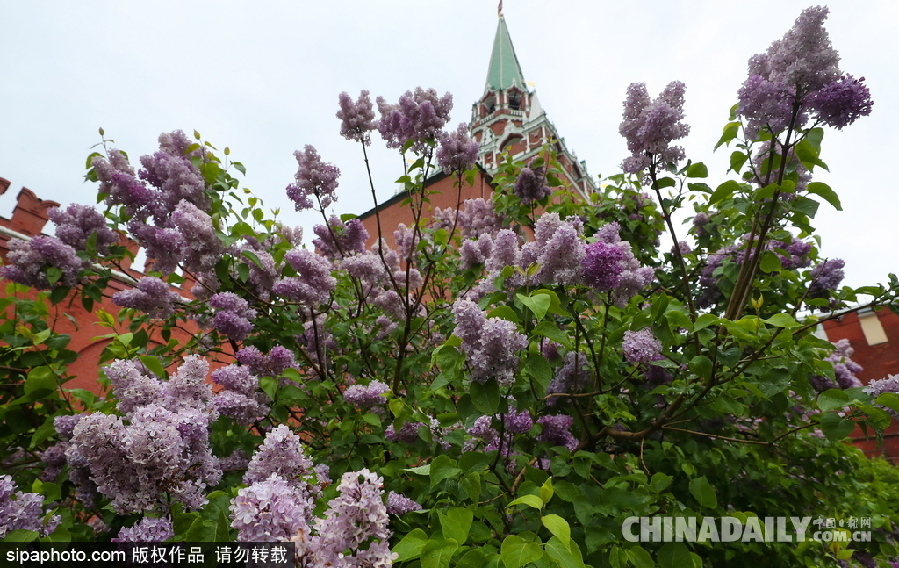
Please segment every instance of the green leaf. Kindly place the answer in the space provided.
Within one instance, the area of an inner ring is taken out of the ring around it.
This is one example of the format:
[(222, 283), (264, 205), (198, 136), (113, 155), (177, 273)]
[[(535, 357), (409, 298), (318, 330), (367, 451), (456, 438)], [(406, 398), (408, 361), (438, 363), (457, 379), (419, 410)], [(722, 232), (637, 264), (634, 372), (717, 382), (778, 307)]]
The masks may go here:
[(790, 328), (799, 327), (801, 324), (796, 321), (791, 315), (784, 313), (779, 313), (763, 321), (776, 327), (785, 328)]
[(161, 362), (158, 357), (145, 355), (139, 357), (140, 360), (147, 369), (158, 377), (163, 379), (166, 378), (166, 372)]
[(772, 251), (766, 250), (763, 254), (759, 266), (761, 270), (768, 273), (777, 272), (782, 271), (782, 264), (779, 256)]
[(543, 516), (541, 519), (543, 526), (547, 528), (551, 534), (558, 538), (566, 546), (570, 546), (571, 542), (571, 530), (569, 524), (560, 516), (556, 514), (549, 514)]
[(673, 478), (670, 476), (662, 472), (658, 472), (653, 474), (650, 481), (650, 485), (653, 490), (657, 492), (660, 492), (670, 486)]
[(516, 296), (535, 316), (537, 321), (541, 321), (544, 317), (549, 309), (551, 302), (551, 297), (547, 294), (536, 292), (529, 297), (522, 294), (517, 294)]
[(447, 568), (454, 553), (459, 548), (459, 544), (453, 539), (445, 539), (435, 536), (428, 540), (421, 551), (421, 564), (422, 568)]
[(405, 535), (402, 540), (395, 545), (392, 551), (400, 556), (395, 560), (400, 562), (417, 558), (419, 557), (423, 548), (428, 541), (428, 537), (424, 530), (420, 528), (416, 528)]
[(716, 149), (722, 145), (734, 140), (737, 136), (740, 125), (740, 122), (736, 121), (730, 122), (724, 126), (722, 135), (718, 142), (716, 143), (715, 148)]
[(435, 486), (443, 480), (457, 476), (462, 470), (456, 466), (456, 461), (444, 454), (438, 456), (431, 462), (430, 477), (431, 488)]
[(546, 337), (568, 348), (571, 348), (571, 342), (568, 336), (558, 328), (556, 324), (550, 321), (541, 321), (534, 329), (532, 333)]
[(540, 488), (540, 497), (544, 504), (546, 504), (552, 499), (554, 492), (552, 482), (552, 478), (548, 478)]
[(820, 182), (811, 182), (807, 184), (807, 190), (811, 193), (819, 196), (833, 206), (836, 210), (841, 211), (843, 210), (838, 196), (827, 183)]
[(708, 177), (708, 169), (706, 165), (700, 162), (690, 164), (685, 175), (690, 178), (704, 178)]
[(701, 506), (715, 509), (717, 506), (717, 499), (715, 489), (709, 483), (706, 477), (702, 476), (691, 480), (689, 484), (689, 491)]
[(536, 509), (542, 510), (544, 503), (542, 499), (536, 495), (530, 494), (526, 494), (510, 502), (507, 507), (510, 508), (516, 505), (523, 504)]
[(730, 169), (739, 174), (739, 172), (745, 163), (748, 159), (747, 154), (741, 151), (734, 151), (730, 157)]
[(441, 512), (438, 513), (442, 529), (442, 533), (445, 539), (454, 541), (463, 545), (468, 538), (473, 518), (473, 513), (471, 509), (467, 508), (454, 507), (447, 510), (445, 513)]
[(878, 396), (874, 403), (887, 407), (899, 413), (899, 394), (892, 392), (887, 392)]
[(672, 178), (668, 176), (659, 178), (654, 186), (654, 189), (661, 189), (667, 187), (673, 187), (676, 185), (676, 181)]
[(852, 433), (855, 427), (854, 421), (841, 417), (835, 412), (829, 412), (824, 414), (820, 422), (822, 432), (828, 440), (835, 441), (841, 440)]
[(828, 411), (838, 409), (840, 409), (849, 404), (850, 398), (847, 393), (839, 389), (830, 389), (820, 394), (817, 400), (818, 407), (823, 411)]
[(710, 359), (705, 356), (702, 355), (693, 357), (689, 364), (690, 370), (700, 377), (707, 379), (711, 377), (713, 365)]
[(649, 553), (639, 545), (632, 548), (627, 551), (630, 561), (636, 568), (655, 568), (656, 564)]
[(545, 545), (546, 554), (550, 557), (552, 561), (562, 568), (585, 568), (577, 543), (571, 542), (567, 545), (554, 535)]
[(508, 535), (503, 541), (501, 547), (501, 555), (503, 563), (506, 568), (519, 568), (529, 563), (537, 561), (543, 557), (543, 551), (538, 543), (528, 541), (516, 535)]
[(33, 542), (39, 537), (39, 533), (37, 531), (22, 529), (16, 529), (5, 535), (2, 540), (4, 542)]
[(47, 366), (40, 366), (34, 368), (28, 373), (25, 384), (25, 395), (28, 400), (36, 400), (47, 397), (55, 392), (57, 388), (57, 381), (53, 370)]
[(688, 568), (701, 566), (701, 563), (697, 565), (696, 560), (684, 543), (673, 542), (675, 543), (667, 543), (661, 547), (657, 555), (658, 564), (660, 568)]
[(59, 268), (51, 266), (47, 270), (46, 274), (48, 282), (52, 286), (56, 284), (59, 281), (63, 274)]
[(699, 316), (693, 326), (694, 331), (699, 331), (697, 330), (703, 329), (711, 325), (718, 323), (719, 319), (715, 314), (710, 313), (706, 313)]
[(476, 381), (471, 382), (470, 386), (471, 398), (475, 408), (485, 415), (492, 415), (496, 413), (499, 407), (500, 399), (500, 391), (498, 383), (495, 379), (490, 379), (483, 384)]
[(724, 199), (732, 197), (737, 192), (740, 190), (740, 184), (733, 180), (729, 180), (721, 184), (720, 184), (709, 198), (708, 204), (712, 205)]
[(427, 464), (420, 466), (411, 468), (407, 468), (402, 471), (406, 471), (425, 476), (430, 476), (431, 464)]

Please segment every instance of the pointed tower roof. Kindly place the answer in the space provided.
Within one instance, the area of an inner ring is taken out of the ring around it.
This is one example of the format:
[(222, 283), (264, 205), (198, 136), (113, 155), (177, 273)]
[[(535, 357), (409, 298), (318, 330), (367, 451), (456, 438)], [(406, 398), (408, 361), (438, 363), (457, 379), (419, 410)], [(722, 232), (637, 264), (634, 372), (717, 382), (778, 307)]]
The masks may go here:
[(526, 90), (524, 78), (503, 16), (500, 15), (489, 66), (486, 83), (486, 90), (505, 90), (514, 85), (522, 90)]

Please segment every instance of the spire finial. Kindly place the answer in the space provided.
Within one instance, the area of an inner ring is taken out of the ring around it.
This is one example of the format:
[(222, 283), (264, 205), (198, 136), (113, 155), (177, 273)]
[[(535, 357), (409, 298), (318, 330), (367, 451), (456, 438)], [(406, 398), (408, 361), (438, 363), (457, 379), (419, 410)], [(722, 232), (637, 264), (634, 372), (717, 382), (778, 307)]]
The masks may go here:
[(502, 18), (503, 16), (502, 10), (503, 0), (499, 0), (498, 9), (498, 17)]

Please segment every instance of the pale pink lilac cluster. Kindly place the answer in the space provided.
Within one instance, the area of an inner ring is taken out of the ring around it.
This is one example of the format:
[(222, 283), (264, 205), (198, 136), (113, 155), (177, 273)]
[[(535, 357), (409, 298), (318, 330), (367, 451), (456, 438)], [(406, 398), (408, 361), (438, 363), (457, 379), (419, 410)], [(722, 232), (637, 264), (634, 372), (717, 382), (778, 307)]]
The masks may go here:
[(749, 76), (738, 93), (739, 99), (738, 113), (743, 119), (747, 136), (756, 139), (763, 128), (776, 135), (791, 125), (796, 128), (804, 126), (810, 114), (814, 114), (815, 122), (839, 128), (849, 125), (858, 118), (870, 114), (872, 107), (870, 92), (863, 82), (841, 72), (838, 66), (840, 56), (832, 46), (824, 24), (829, 12), (826, 7), (814, 6), (803, 11), (783, 38), (774, 42), (765, 53), (753, 56), (749, 62)]
[(61, 522), (61, 515), (48, 515), (43, 506), (44, 497), (40, 494), (17, 491), (11, 475), (0, 475), (0, 539), (16, 530), (27, 530), (36, 531), (45, 536), (53, 532)]
[(376, 126), (389, 148), (402, 148), (409, 144), (413, 152), (421, 154), (435, 141), (439, 139), (453, 106), (452, 95), (448, 92), (440, 98), (434, 89), (424, 89), (417, 87), (414, 92), (408, 91), (400, 98), (397, 104), (391, 105), (382, 97), (376, 98), (381, 117)]
[(422, 510), (423, 508), (419, 503), (399, 493), (391, 491), (388, 495), (386, 505), (386, 510), (389, 515), (402, 515), (411, 512)]
[(359, 409), (368, 409), (379, 406), (383, 406), (387, 401), (383, 394), (390, 391), (390, 387), (386, 384), (377, 380), (373, 380), (367, 385), (361, 385), (357, 384), (351, 385), (344, 390), (343, 397), (347, 402)]
[(547, 442), (555, 446), (562, 446), (572, 451), (577, 448), (578, 444), (577, 440), (571, 432), (571, 428), (573, 424), (573, 418), (565, 414), (560, 414), (556, 415), (549, 415), (538, 418), (537, 423), (542, 426), (542, 432), (536, 436), (537, 441)]
[(651, 328), (645, 328), (637, 331), (625, 331), (622, 343), (622, 351), (624, 356), (627, 361), (634, 364), (649, 363), (663, 358), (661, 354), (662, 344), (655, 336)]
[(182, 301), (181, 295), (170, 287), (168, 283), (156, 277), (143, 277), (138, 280), (137, 287), (117, 292), (112, 296), (112, 300), (117, 306), (136, 309), (148, 314), (151, 318), (166, 319), (175, 313), (175, 305)]
[(366, 145), (370, 145), (370, 131), (376, 127), (373, 107), (368, 90), (361, 90), (360, 94), (355, 103), (347, 92), (340, 92), (339, 101), (340, 110), (336, 113), (336, 117), (341, 120), (341, 134), (344, 138), (361, 142)]
[(154, 518), (145, 516), (131, 527), (122, 527), (119, 532), (117, 537), (112, 538), (110, 542), (164, 542), (171, 538), (175, 535), (174, 531), (174, 527), (170, 518), (166, 517), (162, 517)]
[(513, 322), (497, 318), (487, 318), (485, 313), (471, 300), (461, 299), (454, 302), (453, 309), (456, 325), (454, 334), (462, 339), (462, 348), (469, 366), (472, 381), (483, 383), (492, 378), (502, 386), (509, 386), (515, 382), (515, 373), (519, 365), (518, 351), (526, 349), (528, 344), (527, 337), (519, 332)]
[[(10, 239), (9, 244), (8, 263), (0, 268), (0, 276), (14, 282), (45, 290), (58, 285), (73, 286), (78, 283), (78, 274), (87, 265), (78, 257), (75, 249), (56, 238), (45, 235), (38, 235), (29, 240)], [(55, 282), (50, 282), (47, 269), (56, 269), (58, 276)]]
[(328, 259), (307, 249), (301, 248), (295, 248), (285, 254), (285, 261), (297, 272), (297, 276), (283, 278), (274, 285), (272, 292), (276, 295), (312, 308), (329, 303), (331, 293), (336, 287), (337, 280), (330, 274), (334, 268)]
[(657, 164), (671, 163), (675, 164), (683, 159), (685, 155), (682, 147), (670, 145), (673, 141), (681, 139), (689, 133), (689, 126), (681, 122), (684, 118), (684, 101), (685, 85), (677, 80), (668, 84), (661, 94), (654, 100), (649, 97), (645, 84), (635, 82), (629, 86), (627, 97), (623, 104), (624, 108), (623, 119), (619, 128), (620, 134), (625, 137), (631, 156), (624, 160), (621, 167), (625, 172), (636, 173), (649, 167), (655, 159)]
[(443, 133), (440, 139), (440, 145), (436, 154), (439, 165), (448, 173), (461, 173), (471, 168), (476, 162), (479, 148), (478, 143), (469, 136), (468, 124), (460, 123), (455, 131), (451, 133)]
[(310, 481), (314, 476), (313, 463), (306, 455), (300, 437), (291, 431), (289, 427), (282, 424), (268, 432), (262, 444), (258, 447), (251, 460), (243, 479), (244, 483), (248, 485), (264, 481), (274, 474), (290, 485), (305, 494), (309, 494), (312, 488)]
[(215, 310), (212, 322), (213, 327), (218, 331), (233, 341), (238, 342), (243, 341), (253, 329), (252, 321), (256, 316), (256, 311), (250, 308), (248, 302), (233, 292), (220, 292), (213, 295), (207, 303)]
[(303, 151), (296, 151), (295, 156), (298, 163), (298, 170), (295, 178), (295, 182), (287, 186), (286, 191), (288, 197), (295, 203), (296, 212), (314, 208), (319, 211), (323, 211), (337, 200), (336, 192), (340, 170), (331, 163), (323, 162), (315, 148), (310, 145), (306, 145)]
[(343, 222), (336, 216), (330, 216), (327, 225), (315, 225), (313, 231), (318, 238), (313, 241), (317, 252), (333, 262), (341, 258), (364, 253), (369, 234), (360, 219), (356, 218)]

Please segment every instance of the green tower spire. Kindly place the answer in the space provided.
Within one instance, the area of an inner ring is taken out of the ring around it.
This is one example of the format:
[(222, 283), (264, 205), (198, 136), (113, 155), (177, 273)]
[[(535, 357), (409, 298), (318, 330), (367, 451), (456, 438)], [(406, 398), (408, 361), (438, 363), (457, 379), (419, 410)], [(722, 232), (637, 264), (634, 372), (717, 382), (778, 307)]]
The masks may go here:
[(504, 18), (500, 15), (499, 22), (495, 38), (486, 81), (486, 90), (505, 90), (515, 85), (524, 92), (526, 90), (524, 78), (518, 61), (512, 43)]

